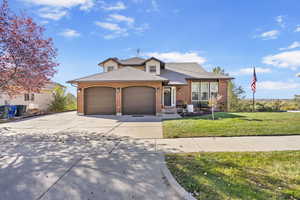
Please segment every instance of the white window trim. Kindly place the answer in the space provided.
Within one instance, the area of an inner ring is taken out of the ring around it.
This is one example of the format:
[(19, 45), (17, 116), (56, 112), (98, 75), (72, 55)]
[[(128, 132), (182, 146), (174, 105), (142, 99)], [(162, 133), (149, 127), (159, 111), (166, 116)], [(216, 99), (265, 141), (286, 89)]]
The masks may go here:
[(196, 83), (200, 83), (200, 90), (199, 94), (200, 92), (200, 97), (197, 97), (201, 99), (199, 100), (200, 99), (196, 100), (193, 100), (193, 94), (192, 85), (191, 88), (191, 102), (208, 102), (211, 97), (211, 89), (210, 84), (212, 83), (216, 83), (214, 82), (218, 83), (218, 89), (217, 94), (219, 94), (219, 82), (213, 81), (208, 81), (209, 85), (208, 83), (208, 100), (202, 100), (201, 97), (202, 93), (201, 88), (201, 83), (203, 82), (207, 82), (205, 81), (198, 81), (200, 82), (194, 81), (196, 82), (192, 82), (191, 84)]
[[(149, 72), (155, 74), (157, 73), (157, 66), (155, 65), (150, 65), (149, 68)], [(152, 67), (155, 68), (155, 72), (151, 72), (151, 69)]]
[(108, 68), (111, 67), (113, 67), (113, 71), (117, 69), (117, 67), (112, 65), (109, 65), (104, 67), (104, 72), (108, 72)]
[[(164, 89), (166, 88), (170, 88), (171, 90), (171, 105), (172, 107), (176, 106), (176, 87), (174, 86), (165, 86)], [(162, 98), (162, 102), (165, 107), (164, 102), (164, 94), (163, 92)]]
[(171, 89), (171, 106), (176, 106), (176, 87), (172, 86)]
[[(160, 75), (160, 65), (158, 64), (159, 65), (155, 64), (146, 64), (146, 72), (156, 75)], [(155, 66), (156, 68), (156, 72), (154, 73), (155, 72), (150, 72), (150, 68), (151, 66)]]

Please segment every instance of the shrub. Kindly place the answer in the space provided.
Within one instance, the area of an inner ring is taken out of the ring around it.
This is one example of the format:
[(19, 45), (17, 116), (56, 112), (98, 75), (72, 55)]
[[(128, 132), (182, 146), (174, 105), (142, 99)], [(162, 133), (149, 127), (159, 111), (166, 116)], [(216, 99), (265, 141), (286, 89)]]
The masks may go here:
[(76, 97), (70, 93), (67, 93), (66, 95), (66, 88), (61, 86), (58, 86), (54, 89), (53, 94), (54, 98), (49, 107), (49, 110), (53, 112), (60, 112), (70, 110), (75, 110), (76, 108)]

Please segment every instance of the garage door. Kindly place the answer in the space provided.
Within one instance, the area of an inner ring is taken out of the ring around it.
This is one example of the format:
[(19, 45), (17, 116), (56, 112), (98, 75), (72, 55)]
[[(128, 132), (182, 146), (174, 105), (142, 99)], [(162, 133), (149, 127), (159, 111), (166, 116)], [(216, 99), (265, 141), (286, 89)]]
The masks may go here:
[(85, 114), (95, 114), (108, 115), (115, 114), (115, 90), (114, 88), (104, 87), (92, 87), (84, 90), (84, 102)]
[(154, 88), (146, 87), (130, 87), (122, 89), (122, 114), (126, 115), (143, 114), (151, 115), (155, 114), (155, 90)]

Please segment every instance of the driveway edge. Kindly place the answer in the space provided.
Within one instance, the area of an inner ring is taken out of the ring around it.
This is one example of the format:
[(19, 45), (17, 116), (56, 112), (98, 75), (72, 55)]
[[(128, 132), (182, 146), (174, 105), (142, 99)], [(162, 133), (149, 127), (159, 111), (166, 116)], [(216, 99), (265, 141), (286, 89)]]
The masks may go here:
[(170, 185), (175, 191), (179, 196), (181, 198), (185, 200), (196, 200), (192, 195), (192, 194), (188, 192), (181, 186), (179, 184), (172, 175), (168, 168), (167, 169), (166, 163), (161, 167), (161, 171), (163, 175), (166, 179)]

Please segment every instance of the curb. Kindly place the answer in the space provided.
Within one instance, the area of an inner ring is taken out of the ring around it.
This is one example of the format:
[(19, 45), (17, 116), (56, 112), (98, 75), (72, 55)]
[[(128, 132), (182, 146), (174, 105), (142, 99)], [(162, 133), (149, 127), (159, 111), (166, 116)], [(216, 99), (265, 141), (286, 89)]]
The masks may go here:
[(184, 188), (179, 185), (179, 184), (172, 175), (168, 168), (167, 167), (165, 163), (163, 167), (162, 165), (161, 171), (163, 175), (166, 179), (170, 185), (180, 197), (181, 198), (184, 200), (195, 200), (197, 199), (193, 197), (191, 193), (187, 192)]

